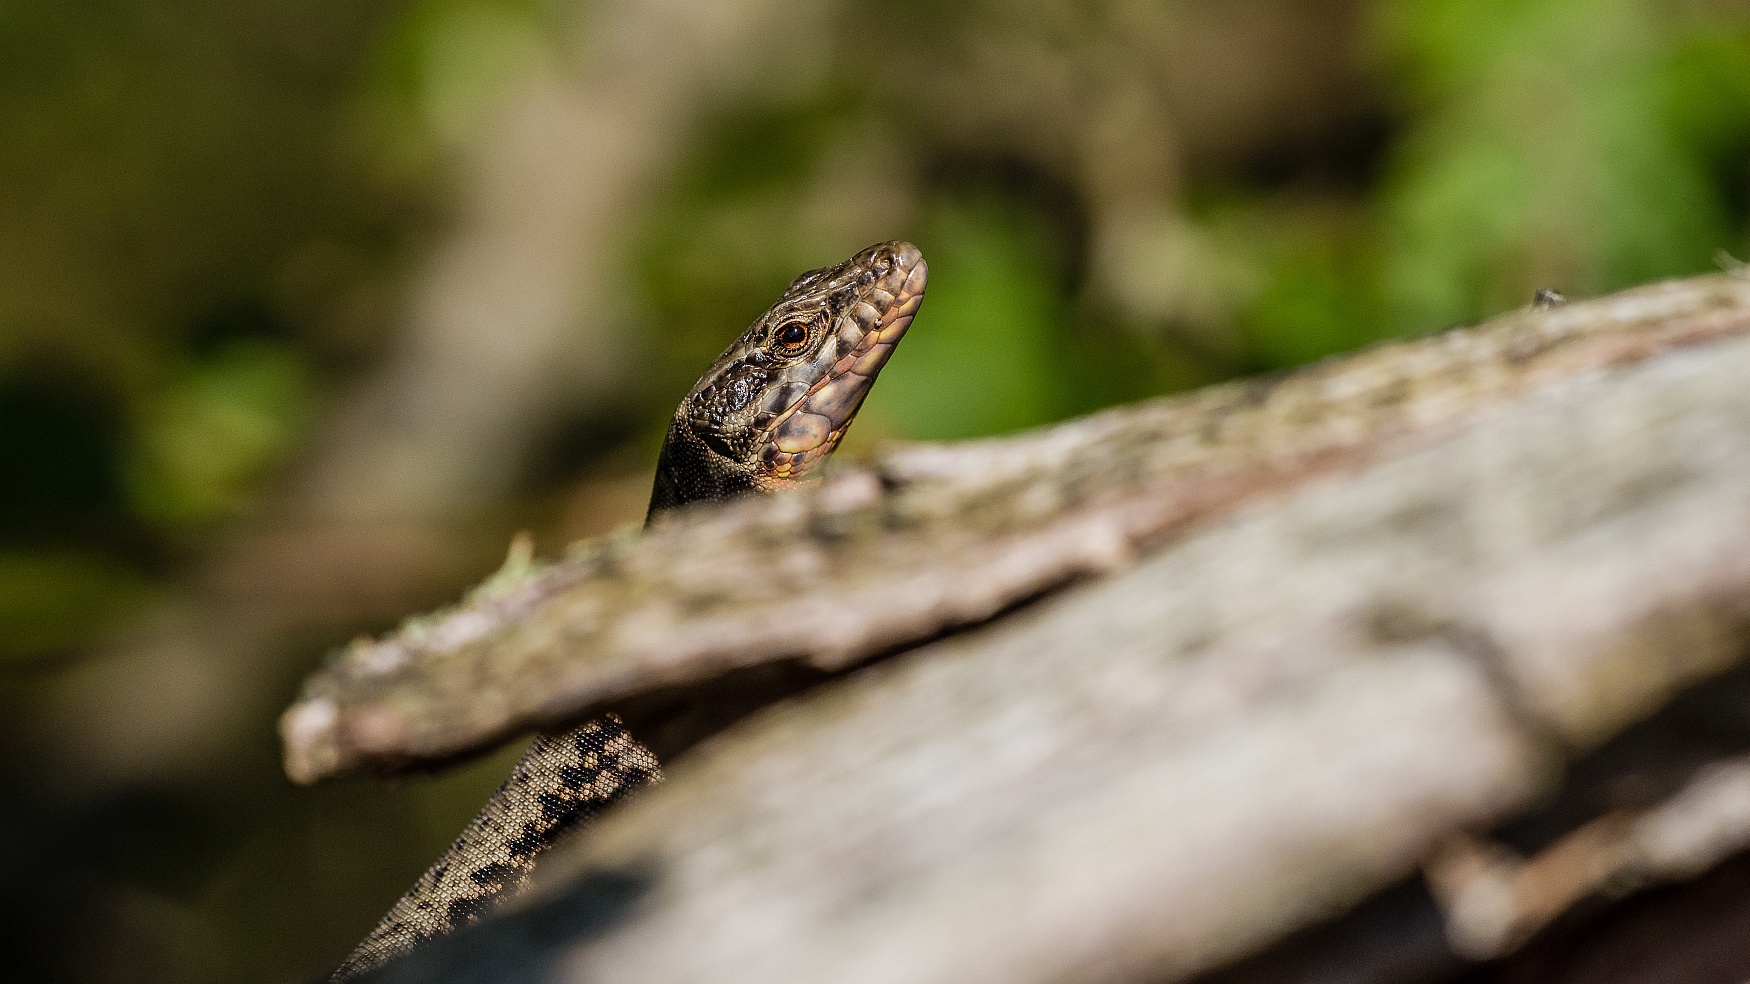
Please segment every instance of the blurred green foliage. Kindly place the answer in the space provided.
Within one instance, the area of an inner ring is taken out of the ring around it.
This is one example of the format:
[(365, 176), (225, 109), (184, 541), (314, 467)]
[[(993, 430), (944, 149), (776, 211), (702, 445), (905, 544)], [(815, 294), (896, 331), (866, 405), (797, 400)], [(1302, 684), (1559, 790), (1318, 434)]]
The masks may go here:
[(1750, 40), (1742, 21), (1685, 14), (1671, 5), (1640, 0), (1418, 0), (1375, 6), (1372, 50), (1401, 123), (1388, 147), (1377, 179), (1354, 211), (1271, 259), (1269, 283), (1248, 318), (1267, 364), (1336, 351), (1360, 341), (1432, 331), (1518, 306), (1540, 285), (1559, 285), (1573, 296), (1593, 295), (1656, 278), (1713, 269), (1721, 252), (1742, 254), (1746, 246), (1746, 197), (1750, 190)]
[(9, 630), (1, 647), (12, 656), (61, 653), (102, 634), (139, 594), (138, 581), (162, 575), (271, 482), (276, 467), (305, 435), (331, 379), (376, 349), (392, 283), (420, 214), (423, 190), (394, 183), (361, 129), (377, 97), (357, 84), (394, 23), (394, 6), (383, 2), (313, 5), (272, 0), (241, 5), (199, 2), (65, 4), (22, 0), (0, 5), (0, 565), (7, 571), (0, 598)]
[(993, 200), (939, 204), (916, 234), (936, 270), (929, 288), (930, 317), (953, 331), (917, 331), (906, 338), (906, 360), (883, 374), (879, 411), (896, 421), (899, 432), (924, 438), (963, 438), (1012, 430), (1066, 416), (1072, 407), (1066, 390), (1072, 382), (1059, 371), (1062, 361), (1057, 327), (1065, 321), (1068, 305), (1062, 289), (1062, 274), (1053, 268), (1052, 230), (1031, 216)]
[(128, 464), (129, 500), (134, 511), (147, 522), (166, 528), (207, 523), (240, 514), (267, 468), (283, 458), (306, 423), (313, 400), (313, 378), (307, 362), (287, 346), (251, 339), (230, 343), (217, 352), (179, 367), (140, 410), (133, 455)]
[(148, 592), (148, 583), (141, 575), (90, 553), (62, 551), (47, 553), (0, 553), (0, 667), (8, 660), (53, 652), (63, 652), (89, 638), (93, 625), (105, 626)]
[(439, 151), (465, 143), (530, 62), (555, 57), (554, 34), (563, 20), (564, 5), (552, 0), (419, 0), (405, 5), (373, 58), (366, 91), (374, 101), (375, 150), (396, 167), (428, 175), (443, 163)]

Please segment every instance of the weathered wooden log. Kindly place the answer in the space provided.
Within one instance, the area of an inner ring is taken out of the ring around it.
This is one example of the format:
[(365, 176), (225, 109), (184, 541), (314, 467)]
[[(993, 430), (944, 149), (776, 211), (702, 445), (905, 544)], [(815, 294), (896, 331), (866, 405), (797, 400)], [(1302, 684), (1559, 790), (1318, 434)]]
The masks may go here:
[[(1750, 338), (1750, 281), (1716, 276), (1660, 286), (1378, 350), (1264, 386), (1231, 387), (1119, 411), (1008, 440), (902, 451), (806, 495), (700, 512), (504, 585), (421, 628), (350, 651), (287, 716), (290, 761), (308, 777), (373, 760), (448, 755), (505, 732), (648, 689), (767, 660), (802, 657), (835, 667), (954, 626), (978, 623), (752, 716), (668, 765), (671, 778), (556, 848), (514, 910), (383, 972), (395, 980), (882, 981), (1176, 980), (1222, 965), (1412, 874), (1457, 833), (1494, 826), (1558, 786), (1565, 763), (1654, 712), (1676, 692), (1740, 662), (1750, 638)], [(1728, 783), (1727, 794), (1680, 799), (1636, 829), (1673, 836), (1634, 870), (1685, 870), (1682, 858), (1724, 858), (1746, 828)], [(1691, 836), (1657, 817), (1714, 819)]]
[(1480, 327), (1376, 349), (1282, 378), (1220, 387), (1112, 411), (1008, 439), (899, 448), (806, 494), (758, 499), (689, 512), (647, 534), (585, 545), (565, 560), (522, 576), (501, 578), (452, 611), (415, 620), (388, 640), (358, 642), (307, 685), (305, 698), (282, 718), (288, 774), (303, 782), (355, 768), (444, 759), (530, 727), (553, 724), (652, 689), (706, 681), (733, 669), (798, 658), (834, 670), (949, 628), (983, 621), (1007, 606), (1083, 575), (1114, 570), (1190, 528), (1321, 475), (1341, 473), (1436, 440), (1524, 395), (1575, 374), (1750, 330), (1750, 283), (1718, 275), (1649, 287), (1592, 303), (1513, 314)]

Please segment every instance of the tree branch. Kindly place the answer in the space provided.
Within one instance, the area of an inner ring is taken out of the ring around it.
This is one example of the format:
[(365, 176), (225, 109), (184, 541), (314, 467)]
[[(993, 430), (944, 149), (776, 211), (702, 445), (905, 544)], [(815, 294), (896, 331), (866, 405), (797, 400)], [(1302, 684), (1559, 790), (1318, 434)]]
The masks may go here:
[(1750, 282), (1715, 276), (1656, 285), (1586, 304), (1510, 314), (1480, 327), (1383, 347), (1275, 380), (1230, 385), (1118, 409), (1019, 436), (961, 444), (900, 447), (809, 492), (688, 511), (647, 534), (588, 544), (548, 567), (506, 572), (453, 610), (414, 620), (388, 639), (355, 643), (307, 685), (305, 697), (282, 718), (288, 774), (305, 782), (346, 770), (440, 760), (652, 690), (710, 680), (732, 670), (799, 658), (832, 671), (952, 628), (980, 623), (1018, 602), (1086, 575), (1109, 573), (1244, 506), (1429, 445), (1532, 394), (1598, 369), (1632, 364), (1668, 349), (1737, 335), (1750, 328)]
[[(1109, 415), (1005, 442), (915, 453), (910, 462), (983, 461), (980, 471), (916, 466), (901, 483), (855, 507), (891, 518), (898, 502), (946, 501), (956, 509), (918, 520), (949, 548), (887, 557), (922, 564), (965, 555), (964, 543), (1017, 542), (1034, 528), (1018, 520), (1031, 489), (1083, 489), (1042, 516), (1158, 517), (1177, 463), (1219, 456), (1242, 508), (1206, 509), (1171, 540), (1111, 521), (1135, 551), (1129, 564), (754, 716), (671, 764), (668, 780), (553, 850), (512, 913), (438, 945), (388, 979), (465, 981), (505, 970), (481, 954), (513, 952), (530, 975), (570, 981), (1172, 981), (1225, 964), (1411, 874), (1458, 832), (1497, 825), (1555, 790), (1565, 762), (1655, 711), (1679, 691), (1737, 664), (1750, 645), (1750, 339), (1742, 338), (1747, 284), (1711, 277), (1364, 354), (1258, 390), (1229, 389)], [(832, 491), (810, 497), (699, 514), (620, 551), (671, 549), (674, 537), (739, 558), (786, 528), (871, 549), (912, 532), (877, 533), (853, 522), (843, 542), (819, 536)], [(1738, 815), (1691, 793), (1654, 817), (1699, 817), (1718, 828), (1676, 838), (1667, 872), (1730, 852)], [(1267, 501), (1233, 477), (1312, 446), (1322, 465)], [(543, 933), (557, 914), (593, 913), (588, 926)], [(881, 569), (838, 576), (872, 591)], [(1091, 459), (1128, 470), (1088, 470)]]

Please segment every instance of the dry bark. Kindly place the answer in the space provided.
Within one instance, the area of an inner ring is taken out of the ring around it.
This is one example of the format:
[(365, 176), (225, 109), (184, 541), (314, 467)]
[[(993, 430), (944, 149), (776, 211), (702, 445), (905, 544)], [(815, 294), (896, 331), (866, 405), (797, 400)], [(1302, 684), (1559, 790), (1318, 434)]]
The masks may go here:
[(672, 779), (551, 858), (544, 881), (557, 890), (617, 872), (638, 872), (645, 895), (608, 934), (548, 954), (565, 980), (1165, 980), (1211, 968), (1405, 875), (1443, 838), (1526, 807), (1556, 781), (1558, 756), (1651, 712), (1669, 695), (1743, 655), (1750, 587), (1750, 342), (1739, 341), (1564, 386), (1448, 442), (1258, 509), (1161, 552), (1127, 573), (1068, 592), (992, 629), (935, 644), (734, 729), (672, 768)]
[[(1715, 277), (1667, 284), (1366, 353), (1269, 384), (1204, 391), (1001, 441), (897, 451), (808, 495), (699, 511), (538, 572), (511, 573), (453, 613), (382, 643), (357, 645), (288, 716), (290, 737), (348, 741), (298, 752), (323, 767), (454, 751), (498, 731), (695, 674), (801, 654), (833, 666), (959, 623), (987, 619), (751, 717), (668, 765), (670, 779), (557, 847), (513, 911), (385, 969), (386, 980), (892, 981), (1178, 980), (1222, 966), (1411, 875), (1431, 857), (1452, 916), (1447, 935), (1501, 951), (1523, 938), (1513, 919), (1543, 920), (1620, 877), (1682, 877), (1737, 852), (1750, 832), (1740, 766), (1723, 767), (1638, 819), (1595, 822), (1521, 865), (1455, 855), (1453, 838), (1520, 814), (1559, 786), (1568, 763), (1750, 652), (1750, 386), (1750, 281)], [(485, 714), (462, 706), (461, 692), (497, 696)], [(1004, 612), (1004, 606), (1091, 571), (1092, 576)], [(520, 696), (545, 686), (561, 696), (546, 704)], [(331, 727), (301, 732), (316, 706)]]
[[(800, 658), (834, 671), (949, 628), (983, 621), (1017, 602), (1082, 576), (1117, 570), (1186, 531), (1321, 476), (1343, 475), (1441, 439), (1531, 393), (1592, 370), (1633, 363), (1670, 348), (1735, 335), (1750, 329), (1750, 283), (1718, 276), (1656, 285), (1587, 304), (1512, 314), (1482, 326), (1377, 349), (1277, 380), (1232, 385), (1116, 410), (1016, 437), (956, 445), (901, 447), (808, 493), (688, 511), (650, 533), (586, 545), (551, 567), (505, 575), (452, 611), (414, 621), (390, 639), (358, 642), (308, 684), (305, 698), (282, 718), (288, 774), (303, 782), (355, 768), (439, 760), (654, 689), (710, 680), (734, 669)], [(1549, 700), (1585, 702), (1587, 695), (1551, 692)]]

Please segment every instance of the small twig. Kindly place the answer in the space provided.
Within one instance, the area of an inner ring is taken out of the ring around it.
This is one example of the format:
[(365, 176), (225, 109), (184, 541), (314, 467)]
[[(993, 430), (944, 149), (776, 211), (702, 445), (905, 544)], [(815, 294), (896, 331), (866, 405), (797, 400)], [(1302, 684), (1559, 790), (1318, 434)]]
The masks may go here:
[(1583, 825), (1527, 861), (1501, 846), (1469, 835), (1454, 836), (1423, 869), (1429, 888), (1446, 914), (1448, 940), (1458, 954), (1474, 960), (1495, 959), (1513, 951), (1543, 927), (1584, 900), (1601, 895), (1617, 894), (1650, 882), (1686, 879), (1700, 874), (1727, 857), (1750, 846), (1750, 756), (1720, 761), (1701, 771), (1680, 793), (1661, 805), (1635, 815), (1615, 813)]

